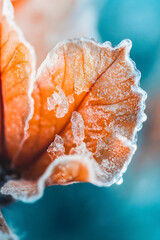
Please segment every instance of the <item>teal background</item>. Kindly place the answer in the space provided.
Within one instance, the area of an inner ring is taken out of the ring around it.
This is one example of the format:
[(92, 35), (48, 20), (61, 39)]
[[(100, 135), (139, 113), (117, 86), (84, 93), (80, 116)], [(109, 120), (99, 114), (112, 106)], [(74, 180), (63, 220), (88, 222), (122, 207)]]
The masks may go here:
[[(149, 161), (140, 161), (141, 149), (145, 135), (145, 131), (149, 123), (145, 123), (143, 130), (139, 133), (138, 149), (127, 171), (124, 176), (124, 182), (120, 186), (116, 185), (109, 188), (101, 188), (88, 184), (76, 184), (63, 187), (61, 186), (55, 186), (47, 188), (42, 199), (33, 204), (26, 204), (18, 202), (4, 209), (3, 213), (9, 225), (21, 239), (28, 240), (83, 240), (144, 240), (160, 240), (160, 189), (159, 185), (160, 179), (160, 160), (158, 155)], [(160, 89), (160, 0), (92, 0), (98, 10), (98, 23), (97, 28), (101, 38), (102, 42), (110, 40), (115, 45), (125, 38), (130, 38), (134, 44), (131, 53), (132, 58), (136, 63), (138, 68), (142, 73), (141, 86), (149, 93), (148, 102)]]

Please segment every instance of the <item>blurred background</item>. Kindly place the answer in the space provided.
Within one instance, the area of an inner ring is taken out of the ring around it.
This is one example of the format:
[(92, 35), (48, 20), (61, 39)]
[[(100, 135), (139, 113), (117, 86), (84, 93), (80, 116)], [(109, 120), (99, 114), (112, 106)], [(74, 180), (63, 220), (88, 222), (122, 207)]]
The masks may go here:
[(53, 48), (56, 43), (67, 38), (86, 36), (84, 37), (94, 38), (100, 42), (111, 41), (113, 45), (117, 45), (123, 39), (128, 38), (132, 40), (133, 44), (131, 54), (131, 58), (136, 62), (137, 68), (142, 72), (141, 84), (142, 88), (146, 90), (148, 95), (146, 112), (148, 116), (148, 120), (144, 123), (143, 128), (138, 135), (138, 149), (132, 161), (123, 177), (124, 182), (120, 185), (114, 185), (109, 188), (99, 188), (90, 184), (75, 184), (63, 187), (61, 186), (55, 186), (47, 188), (42, 199), (35, 203), (31, 204), (26, 204), (19, 202), (5, 208), (2, 212), (11, 229), (23, 240), (51, 240), (55, 239), (62, 240), (118, 240), (143, 240), (160, 240), (160, 190), (159, 186), (160, 176), (160, 0), (13, 0), (17, 24), (22, 28), (26, 38), (35, 48), (37, 56), (37, 68), (44, 59), (49, 50)]

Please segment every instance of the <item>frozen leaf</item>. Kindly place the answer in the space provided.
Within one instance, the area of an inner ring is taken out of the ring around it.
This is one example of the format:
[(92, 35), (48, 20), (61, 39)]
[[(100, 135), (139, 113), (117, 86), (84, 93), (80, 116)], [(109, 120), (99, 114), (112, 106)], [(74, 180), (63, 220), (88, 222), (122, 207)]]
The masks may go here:
[(6, 0), (3, 5), (3, 10), (1, 20), (1, 64), (1, 103), (1, 116), (0, 114), (1, 122), (1, 144), (0, 148), (3, 155), (4, 155), (6, 151), (6, 157), (13, 159), (17, 153), (24, 136), (24, 130), (27, 119), (29, 115), (30, 109), (30, 91), (32, 87), (32, 83), (34, 76), (34, 67), (35, 69), (34, 58), (35, 58), (33, 50), (29, 44), (25, 42), (21, 32), (17, 28), (13, 20), (13, 14), (10, 2)]
[(2, 169), (7, 160), (11, 169), (18, 171), (20, 179), (7, 181), (1, 190), (2, 194), (7, 194), (24, 201), (33, 201), (41, 197), (46, 186), (57, 184), (66, 184), (83, 181), (99, 185), (107, 186), (120, 181), (136, 149), (136, 134), (145, 119), (144, 110), (144, 102), (146, 95), (139, 86), (140, 74), (129, 57), (131, 46), (131, 40), (124, 40), (117, 46), (113, 48), (109, 42), (100, 44), (93, 40), (85, 39), (74, 39), (61, 42), (50, 52), (38, 70), (36, 77), (34, 74), (35, 70), (33, 49), (23, 39), (19, 31), (12, 20), (10, 10), (8, 11), (9, 1), (4, 1), (1, 23), (1, 36), (2, 42), (1, 63), (1, 156), (3, 160)]

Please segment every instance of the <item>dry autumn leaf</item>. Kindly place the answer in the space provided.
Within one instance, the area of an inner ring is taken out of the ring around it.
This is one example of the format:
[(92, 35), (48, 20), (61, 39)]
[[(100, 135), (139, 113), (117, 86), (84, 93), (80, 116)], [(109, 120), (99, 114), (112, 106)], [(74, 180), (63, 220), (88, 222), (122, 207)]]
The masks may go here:
[[(131, 46), (131, 40), (124, 40), (117, 46), (113, 48), (109, 42), (101, 44), (89, 39), (77, 39), (69, 40), (59, 43), (49, 54), (36, 73), (35, 68), (35, 57), (33, 49), (25, 40), (14, 22), (11, 3), (7, 0), (3, 4), (1, 15), (1, 46), (0, 79), (1, 83), (0, 100), (0, 148), (1, 168), (6, 174), (3, 180), (7, 181), (1, 189), (2, 194), (11, 195), (15, 198), (27, 202), (36, 200), (42, 196), (45, 187), (56, 184), (67, 184), (75, 182), (89, 182), (99, 186), (109, 186), (114, 183), (120, 181), (136, 149), (136, 133), (141, 127), (142, 123), (145, 119), (144, 109), (145, 93), (139, 86), (140, 74), (129, 57)], [(12, 179), (16, 172), (20, 178), (16, 180)]]

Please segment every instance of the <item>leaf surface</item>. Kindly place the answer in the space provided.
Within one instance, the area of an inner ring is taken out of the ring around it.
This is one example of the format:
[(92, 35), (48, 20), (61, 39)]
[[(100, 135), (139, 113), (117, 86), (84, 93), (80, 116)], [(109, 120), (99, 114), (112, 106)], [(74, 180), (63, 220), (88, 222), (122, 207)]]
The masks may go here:
[(12, 164), (21, 174), (21, 180), (11, 181), (5, 184), (1, 191), (5, 194), (10, 194), (16, 198), (26, 201), (33, 201), (42, 195), (45, 186), (56, 184), (65, 184), (82, 181), (100, 185), (108, 186), (120, 180), (128, 165), (136, 149), (136, 133), (145, 119), (144, 108), (145, 93), (139, 86), (140, 74), (129, 57), (131, 46), (131, 40), (124, 40), (117, 46), (113, 48), (109, 42), (100, 44), (93, 40), (85, 39), (78, 39), (68, 40), (58, 44), (49, 54), (38, 70), (36, 77), (34, 74), (35, 70), (33, 50), (21, 37), (18, 29), (12, 24), (7, 14), (2, 17), (1, 46), (1, 122), (1, 137), (1, 149), (6, 152)]
[(31, 48), (28, 43), (25, 42), (21, 33), (14, 23), (12, 19), (12, 13), (10, 10), (10, 6), (8, 1), (4, 1), (3, 8), (3, 13), (1, 21), (1, 63), (0, 67), (1, 79), (1, 137), (1, 149), (3, 145), (3, 149), (2, 152), (6, 154), (11, 160), (14, 159), (23, 140), (26, 121), (29, 115), (30, 110), (29, 95), (29, 91), (31, 83), (31, 79), (33, 76), (33, 71), (34, 65), (33, 61), (34, 57)]

